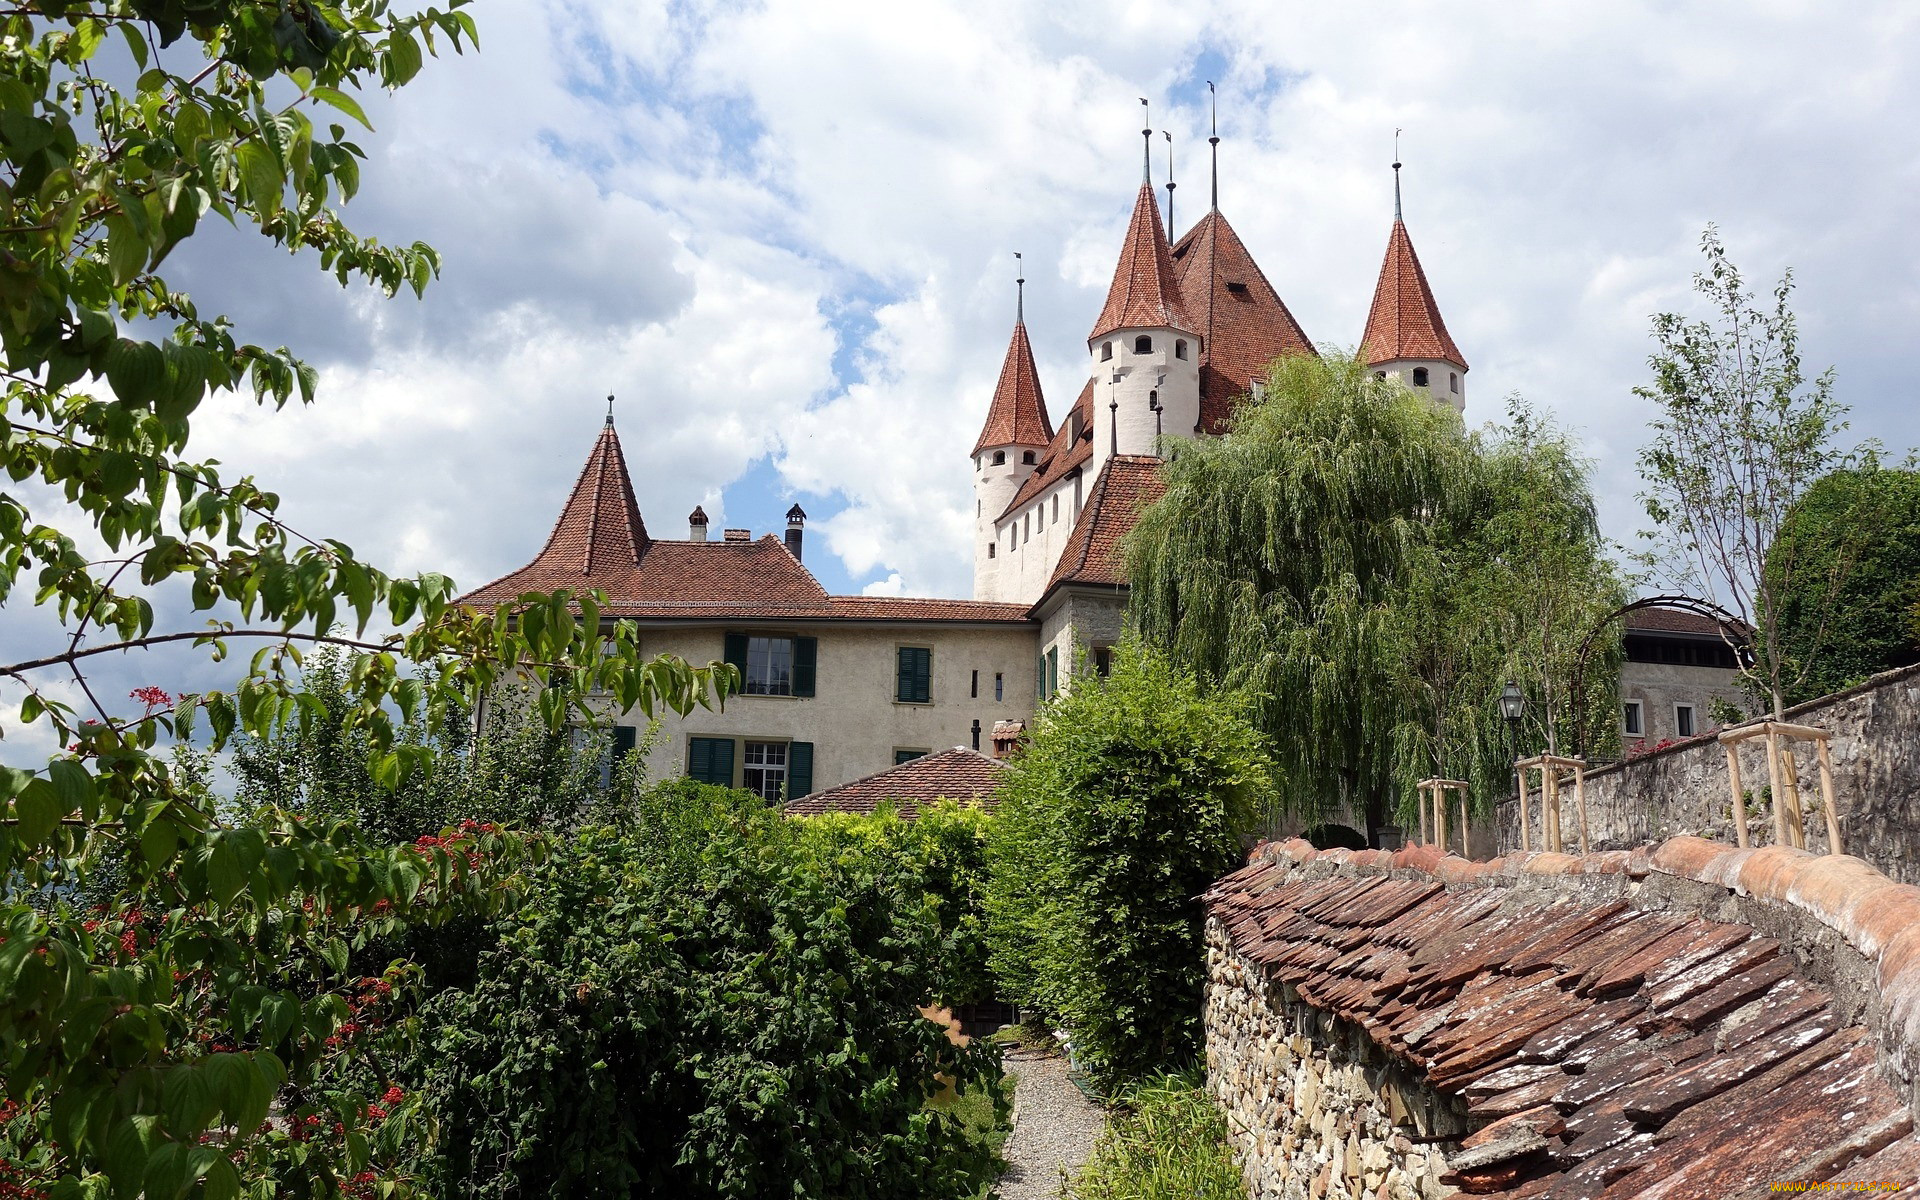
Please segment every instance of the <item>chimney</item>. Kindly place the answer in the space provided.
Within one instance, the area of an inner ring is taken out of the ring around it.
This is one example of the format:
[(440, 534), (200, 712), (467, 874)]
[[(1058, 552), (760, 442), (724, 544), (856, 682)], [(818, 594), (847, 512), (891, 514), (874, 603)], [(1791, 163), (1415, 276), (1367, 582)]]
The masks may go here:
[(742, 528), (729, 528), (724, 530), (723, 537), (726, 543), (744, 543), (752, 540), (750, 530)]
[(797, 503), (786, 512), (787, 524), (785, 535), (785, 545), (796, 561), (802, 561), (803, 543), (803, 526), (807, 516)]
[(703, 542), (707, 541), (708, 518), (702, 507), (696, 506), (689, 516), (689, 540), (696, 542)]

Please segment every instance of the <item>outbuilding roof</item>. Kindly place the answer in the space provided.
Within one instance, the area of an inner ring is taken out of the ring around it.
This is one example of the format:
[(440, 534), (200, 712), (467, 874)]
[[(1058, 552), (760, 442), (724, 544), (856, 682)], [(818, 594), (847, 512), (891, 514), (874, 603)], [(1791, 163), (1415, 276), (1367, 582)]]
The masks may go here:
[(816, 792), (789, 804), (785, 810), (790, 816), (817, 815), (832, 812), (869, 814), (891, 801), (904, 819), (914, 819), (922, 808), (944, 798), (994, 808), (1005, 763), (965, 747), (957, 747), (919, 757), (834, 788)]

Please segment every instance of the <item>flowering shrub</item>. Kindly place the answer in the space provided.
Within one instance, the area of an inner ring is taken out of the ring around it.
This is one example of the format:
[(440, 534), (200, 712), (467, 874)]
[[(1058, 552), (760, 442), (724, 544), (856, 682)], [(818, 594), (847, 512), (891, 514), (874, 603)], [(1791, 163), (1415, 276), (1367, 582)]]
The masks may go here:
[(681, 781), (647, 797), (630, 829), (589, 828), (563, 843), (532, 878), (529, 902), (503, 921), (498, 947), (483, 954), (476, 986), (444, 992), (426, 1005), (423, 1040), (407, 1071), (441, 1132), (438, 1153), (416, 1166), (438, 1194), (480, 1197), (577, 1194), (687, 1197), (972, 1196), (990, 1176), (991, 1154), (968, 1140), (956, 1118), (925, 1106), (947, 1077), (963, 1088), (999, 1079), (997, 1054), (986, 1042), (958, 1048), (915, 1010), (932, 999), (940, 937), (918, 894), (862, 854), (820, 855), (801, 828), (751, 796)]

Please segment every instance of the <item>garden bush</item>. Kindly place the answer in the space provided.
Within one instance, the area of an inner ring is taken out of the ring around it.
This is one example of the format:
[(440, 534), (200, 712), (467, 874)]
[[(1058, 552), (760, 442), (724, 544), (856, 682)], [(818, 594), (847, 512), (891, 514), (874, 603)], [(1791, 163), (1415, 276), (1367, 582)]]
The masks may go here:
[(896, 878), (903, 891), (921, 897), (925, 913), (939, 931), (934, 997), (939, 1003), (952, 1006), (979, 1003), (993, 998), (995, 988), (988, 961), (985, 911), (987, 814), (982, 808), (945, 801), (921, 808), (915, 819), (906, 819), (889, 806), (871, 815), (832, 813), (798, 819), (804, 841), (816, 854), (846, 865), (858, 865)]
[(426, 1006), (420, 1059), (411, 1067), (425, 1105), (441, 1124), (441, 1149), (421, 1170), (441, 1194), (486, 1197), (553, 1194), (806, 1197), (969, 1196), (984, 1186), (995, 1164), (991, 1147), (968, 1135), (960, 1118), (926, 1105), (948, 1080), (961, 1089), (988, 1087), (1000, 1077), (996, 1050), (983, 1042), (957, 1048), (916, 1010), (932, 998), (940, 937), (924, 899), (865, 853), (821, 854), (814, 835), (749, 795), (681, 781), (644, 793), (627, 828), (584, 828), (530, 879), (530, 900), (501, 924), (499, 945), (482, 956), (475, 987), (444, 992)]
[(1196, 1073), (1155, 1077), (1124, 1092), (1093, 1152), (1068, 1190), (1069, 1200), (1246, 1200), (1245, 1183), (1228, 1144), (1226, 1123)]
[(1273, 794), (1270, 763), (1237, 698), (1209, 692), (1155, 651), (1122, 646), (1110, 679), (1077, 674), (1071, 690), (1040, 714), (1030, 743), (1011, 765), (988, 836), (988, 933), (991, 963), (1005, 994), (1068, 1028), (1080, 1063), (1105, 1084), (1186, 1062), (1197, 1052), (1203, 967), (1199, 893), (1238, 863), (1249, 836), (1262, 826)]

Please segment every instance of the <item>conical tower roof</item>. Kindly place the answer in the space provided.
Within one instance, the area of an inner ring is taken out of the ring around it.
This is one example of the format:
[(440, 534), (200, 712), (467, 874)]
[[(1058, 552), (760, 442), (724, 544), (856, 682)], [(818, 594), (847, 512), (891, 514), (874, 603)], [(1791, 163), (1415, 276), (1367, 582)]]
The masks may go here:
[(584, 576), (635, 566), (650, 542), (639, 511), (617, 432), (609, 415), (545, 547), (530, 566), (564, 570)]
[(1403, 220), (1396, 217), (1361, 345), (1361, 354), (1369, 365), (1404, 359), (1423, 359), (1449, 362), (1466, 371), (1466, 361), (1449, 335)]
[(1201, 428), (1208, 432), (1224, 432), (1236, 401), (1250, 391), (1252, 380), (1263, 375), (1274, 358), (1291, 354), (1315, 355), (1313, 345), (1223, 214), (1210, 210), (1171, 250), (1180, 293), (1202, 336), (1200, 359)]
[(1092, 341), (1121, 328), (1168, 327), (1191, 333), (1199, 331), (1186, 312), (1174, 273), (1168, 242), (1151, 184), (1142, 183), (1106, 303), (1088, 339)]
[(1006, 445), (1045, 446), (1053, 435), (1026, 327), (1022, 320), (1015, 325), (985, 423), (973, 452), (977, 454), (988, 447)]

